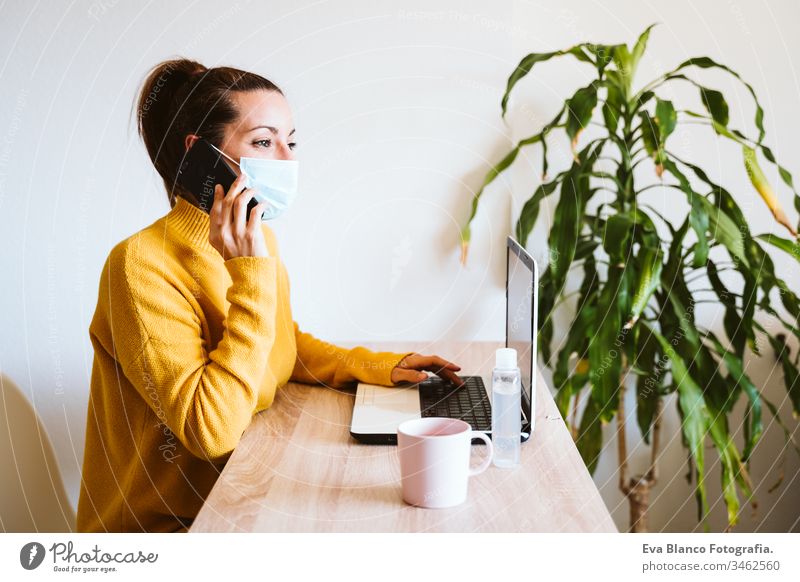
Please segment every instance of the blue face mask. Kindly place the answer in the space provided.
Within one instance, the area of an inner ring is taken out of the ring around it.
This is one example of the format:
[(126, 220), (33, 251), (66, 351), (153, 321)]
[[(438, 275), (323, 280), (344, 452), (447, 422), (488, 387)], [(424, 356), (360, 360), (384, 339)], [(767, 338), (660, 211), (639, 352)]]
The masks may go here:
[(239, 166), (240, 170), (246, 176), (245, 187), (255, 190), (254, 198), (260, 203), (264, 201), (268, 203), (262, 215), (262, 221), (274, 219), (283, 213), (296, 197), (298, 181), (298, 168), (299, 162), (295, 160), (276, 160), (247, 157), (241, 157), (238, 163), (211, 144), (215, 149), (233, 163)]

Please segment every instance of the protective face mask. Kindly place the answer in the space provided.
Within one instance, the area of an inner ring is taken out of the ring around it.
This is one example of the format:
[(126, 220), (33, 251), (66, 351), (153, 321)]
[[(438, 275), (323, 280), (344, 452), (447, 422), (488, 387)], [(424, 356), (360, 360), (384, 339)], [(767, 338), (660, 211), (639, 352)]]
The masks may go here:
[(283, 213), (289, 206), (296, 196), (298, 183), (298, 170), (299, 162), (295, 160), (276, 160), (247, 157), (241, 157), (239, 163), (211, 144), (217, 151), (239, 167), (241, 171), (246, 177), (245, 186), (256, 190), (254, 196), (259, 203), (265, 200), (269, 203), (262, 215), (262, 221), (274, 219)]

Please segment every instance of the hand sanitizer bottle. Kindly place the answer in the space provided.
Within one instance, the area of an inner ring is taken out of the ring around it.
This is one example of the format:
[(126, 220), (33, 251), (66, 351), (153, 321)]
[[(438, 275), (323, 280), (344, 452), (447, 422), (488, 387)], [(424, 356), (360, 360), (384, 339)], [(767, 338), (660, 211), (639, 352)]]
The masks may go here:
[(503, 468), (514, 468), (520, 463), (521, 425), (521, 377), (517, 362), (517, 351), (512, 348), (501, 348), (496, 351), (496, 364), (493, 371), (492, 386), (492, 438), (494, 450), (493, 461), (495, 466)]

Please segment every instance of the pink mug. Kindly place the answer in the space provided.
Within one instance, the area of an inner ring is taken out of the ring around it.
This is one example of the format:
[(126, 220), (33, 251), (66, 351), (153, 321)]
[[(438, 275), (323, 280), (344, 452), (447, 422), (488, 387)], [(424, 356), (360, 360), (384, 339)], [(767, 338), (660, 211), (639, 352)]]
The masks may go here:
[[(486, 434), (472, 430), (470, 425), (464, 421), (450, 418), (429, 417), (405, 421), (398, 426), (397, 433), (402, 485), (402, 494), (404, 501), (412, 505), (429, 508), (441, 508), (457, 506), (467, 499), (468, 477), (483, 473), (491, 463), (493, 452), (492, 442)], [(481, 438), (487, 444), (487, 453), (483, 462), (476, 468), (470, 467), (470, 459), (472, 438)]]

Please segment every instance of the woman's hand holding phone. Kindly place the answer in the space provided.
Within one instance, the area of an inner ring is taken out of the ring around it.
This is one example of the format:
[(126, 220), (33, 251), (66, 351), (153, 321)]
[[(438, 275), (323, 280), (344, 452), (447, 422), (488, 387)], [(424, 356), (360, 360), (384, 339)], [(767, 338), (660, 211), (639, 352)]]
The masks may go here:
[(209, 242), (221, 255), (226, 260), (231, 258), (248, 256), (265, 257), (270, 256), (261, 226), (261, 217), (267, 203), (262, 201), (251, 210), (249, 220), (246, 220), (248, 202), (253, 198), (254, 190), (244, 187), (245, 176), (241, 173), (232, 184), (226, 195), (220, 183), (215, 185), (214, 200), (210, 213), (210, 223)]

